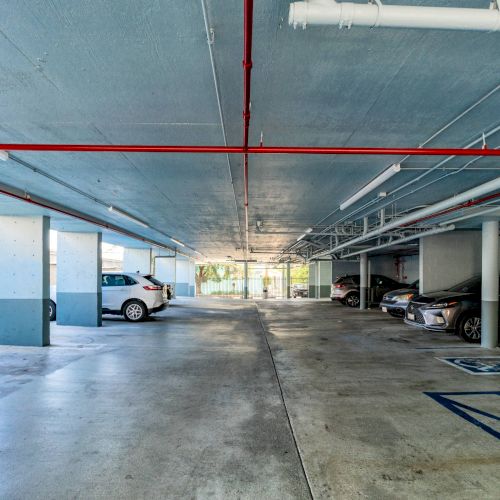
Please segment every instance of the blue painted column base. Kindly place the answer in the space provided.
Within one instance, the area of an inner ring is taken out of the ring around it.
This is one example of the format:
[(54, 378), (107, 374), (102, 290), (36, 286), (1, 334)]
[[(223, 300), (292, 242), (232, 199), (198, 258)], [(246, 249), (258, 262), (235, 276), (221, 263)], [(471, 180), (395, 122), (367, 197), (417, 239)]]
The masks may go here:
[(56, 306), (57, 324), (61, 325), (76, 326), (83, 326), (98, 327), (102, 326), (102, 293), (63, 293), (57, 292)]
[(0, 344), (8, 345), (29, 346), (45, 346), (50, 344), (49, 300), (50, 299), (0, 299)]

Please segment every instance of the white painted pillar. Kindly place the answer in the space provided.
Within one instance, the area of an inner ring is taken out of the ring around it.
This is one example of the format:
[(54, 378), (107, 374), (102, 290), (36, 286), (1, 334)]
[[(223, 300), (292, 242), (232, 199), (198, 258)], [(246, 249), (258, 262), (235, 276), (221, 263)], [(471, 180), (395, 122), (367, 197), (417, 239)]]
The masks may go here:
[(317, 280), (317, 298), (325, 298), (329, 297), (331, 292), (332, 276), (332, 261), (330, 260), (328, 261), (317, 261), (317, 267), (318, 271)]
[(367, 253), (361, 253), (360, 256), (360, 309), (366, 309), (368, 300), (367, 301), (368, 283), (368, 258)]
[(246, 260), (244, 263), (244, 299), (248, 299), (248, 263)]
[(102, 264), (101, 233), (58, 232), (57, 257), (57, 323), (62, 325), (83, 326), (102, 326)]
[(196, 265), (194, 260), (193, 259), (189, 259), (189, 274), (188, 279), (189, 287), (188, 292), (190, 297), (195, 297), (195, 279)]
[(291, 281), (291, 266), (290, 262), (287, 262), (286, 271), (286, 298), (289, 299), (291, 298), (291, 290), (292, 286)]
[(38, 216), (28, 217), (0, 216), (0, 344), (31, 346), (44, 346), (50, 344), (49, 303), (49, 239), (50, 221), (48, 217)]
[(188, 259), (183, 257), (177, 256), (176, 259), (176, 270), (175, 274), (176, 278), (175, 288), (176, 292), (176, 296), (182, 296), (186, 297), (189, 296), (190, 270), (190, 264)]
[(495, 348), (498, 344), (498, 317), (499, 273), (498, 255), (499, 243), (499, 225), (498, 221), (485, 221), (482, 225), (482, 282), (481, 305), (481, 346), (490, 349)]
[(164, 256), (160, 254), (160, 255), (154, 257), (154, 273), (156, 278), (171, 287), (172, 294), (172, 298), (175, 298), (176, 270), (176, 257), (171, 255), (167, 256)]
[(144, 248), (124, 248), (123, 272), (137, 272), (141, 274), (151, 274), (151, 261), (152, 253), (150, 248), (142, 249)]
[(316, 298), (317, 296), (317, 262), (310, 262), (309, 265), (309, 295), (308, 293), (309, 298)]

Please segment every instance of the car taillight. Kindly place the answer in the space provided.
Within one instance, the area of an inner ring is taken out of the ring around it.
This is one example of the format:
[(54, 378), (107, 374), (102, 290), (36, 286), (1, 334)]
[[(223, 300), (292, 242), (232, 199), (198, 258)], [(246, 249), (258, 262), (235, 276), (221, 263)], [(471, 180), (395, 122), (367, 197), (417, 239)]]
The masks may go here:
[(162, 288), (161, 286), (153, 285), (147, 285), (142, 287), (145, 288), (143, 289), (150, 291), (157, 291), (162, 290)]
[(343, 284), (335, 284), (335, 286), (334, 284), (335, 288), (343, 288), (346, 286)]

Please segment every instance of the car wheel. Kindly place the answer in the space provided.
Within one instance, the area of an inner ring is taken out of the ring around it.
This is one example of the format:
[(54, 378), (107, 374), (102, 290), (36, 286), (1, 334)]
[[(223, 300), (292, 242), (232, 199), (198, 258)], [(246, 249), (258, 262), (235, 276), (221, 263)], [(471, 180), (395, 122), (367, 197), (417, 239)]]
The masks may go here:
[(141, 321), (147, 317), (147, 310), (143, 303), (137, 300), (134, 300), (127, 303), (124, 308), (123, 313), (125, 319), (132, 322), (136, 322)]
[(49, 320), (52, 321), (56, 320), (56, 305), (51, 299), (49, 302)]
[(473, 313), (467, 315), (461, 320), (459, 330), (459, 334), (465, 342), (474, 343), (479, 343), (481, 340), (481, 318), (479, 313)]
[(345, 301), (348, 306), (353, 308), (358, 307), (359, 307), (360, 303), (360, 301), (359, 294), (355, 293), (351, 293), (346, 297)]

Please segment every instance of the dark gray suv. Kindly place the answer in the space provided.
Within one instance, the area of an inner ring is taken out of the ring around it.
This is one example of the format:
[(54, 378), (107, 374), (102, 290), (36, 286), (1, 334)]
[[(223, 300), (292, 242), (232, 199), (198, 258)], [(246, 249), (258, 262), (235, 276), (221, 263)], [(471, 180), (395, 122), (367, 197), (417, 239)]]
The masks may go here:
[(416, 297), (410, 301), (406, 310), (405, 323), (435, 331), (455, 333), (461, 336), (466, 342), (479, 343), (481, 339), (481, 276), (476, 276), (447, 290), (423, 294)]
[[(353, 307), (359, 307), (360, 301), (360, 275), (345, 275), (347, 276), (338, 277), (331, 286), (331, 292), (330, 297), (332, 301), (337, 300), (346, 305)], [(370, 279), (369, 302), (379, 303), (387, 292), (401, 288), (409, 285), (400, 283), (386, 276), (375, 274), (371, 274)]]

